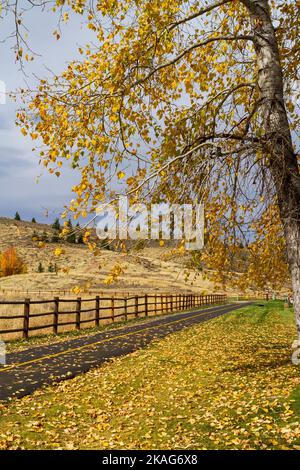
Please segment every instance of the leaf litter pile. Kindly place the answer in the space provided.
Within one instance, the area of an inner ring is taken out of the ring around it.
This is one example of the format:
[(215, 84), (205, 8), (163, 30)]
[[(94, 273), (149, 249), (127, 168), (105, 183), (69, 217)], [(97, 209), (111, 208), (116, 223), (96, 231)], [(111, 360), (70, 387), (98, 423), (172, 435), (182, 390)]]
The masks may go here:
[(1, 449), (210, 449), (300, 449), (300, 367), (291, 364), (291, 344), (295, 336), (292, 311), (284, 308), (281, 302), (270, 302), (263, 305), (254, 305), (202, 324), (184, 330), (153, 343), (147, 348), (116, 360), (73, 379), (45, 388), (19, 400), (1, 404)]

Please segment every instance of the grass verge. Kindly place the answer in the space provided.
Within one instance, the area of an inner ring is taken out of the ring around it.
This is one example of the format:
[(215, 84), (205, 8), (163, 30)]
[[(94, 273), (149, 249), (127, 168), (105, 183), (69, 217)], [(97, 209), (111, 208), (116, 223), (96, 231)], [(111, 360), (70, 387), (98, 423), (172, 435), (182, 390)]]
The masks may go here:
[(168, 336), (164, 339), (153, 343), (145, 349), (114, 361), (73, 379), (39, 391), (28, 397), (1, 405), (1, 449), (25, 449), (196, 449), (300, 449), (300, 369), (291, 363), (291, 344), (295, 334), (292, 310), (283, 308), (281, 301), (257, 304)]

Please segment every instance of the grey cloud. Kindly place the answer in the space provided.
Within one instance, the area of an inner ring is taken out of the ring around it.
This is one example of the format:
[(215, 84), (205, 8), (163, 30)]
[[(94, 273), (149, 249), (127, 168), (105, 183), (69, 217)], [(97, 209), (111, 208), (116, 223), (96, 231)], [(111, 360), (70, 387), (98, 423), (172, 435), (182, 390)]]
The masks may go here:
[[(34, 216), (40, 221), (46, 220), (44, 207), (50, 210), (49, 218), (53, 219), (54, 215), (59, 213), (72, 197), (71, 187), (78, 182), (78, 174), (71, 170), (65, 169), (61, 178), (57, 178), (44, 172), (39, 184), (35, 184), (35, 178), (43, 171), (38, 165), (38, 157), (31, 152), (33, 144), (30, 139), (23, 136), (15, 126), (15, 111), (23, 104), (17, 99), (17, 103), (8, 98), (6, 104), (0, 106), (0, 215), (12, 217), (18, 209), (22, 217), (29, 219)], [(49, 68), (57, 73), (65, 69), (67, 62), (79, 56), (77, 49), (78, 44), (84, 44), (94, 38), (94, 33), (81, 26), (83, 19), (80, 15), (71, 15), (69, 23), (63, 27), (63, 32), (61, 40), (57, 42), (52, 34), (57, 25), (57, 17), (53, 14), (34, 9), (27, 15), (26, 21), (29, 31), (29, 39), (30, 45), (38, 54), (33, 62), (26, 64), (26, 75), (20, 71), (11, 48), (13, 41), (0, 42), (0, 53), (2, 65), (0, 73), (0, 80), (5, 81), (8, 92), (26, 86), (25, 81), (33, 90), (37, 84), (36, 76), (42, 78), (50, 76)], [(6, 17), (1, 23), (0, 40), (8, 36), (13, 28), (13, 24)]]
[(34, 163), (29, 160), (22, 158), (23, 154), (21, 150), (15, 148), (3, 146), (2, 148), (0, 145), (0, 175), (13, 176), (18, 173), (22, 170), (32, 169), (34, 167)]

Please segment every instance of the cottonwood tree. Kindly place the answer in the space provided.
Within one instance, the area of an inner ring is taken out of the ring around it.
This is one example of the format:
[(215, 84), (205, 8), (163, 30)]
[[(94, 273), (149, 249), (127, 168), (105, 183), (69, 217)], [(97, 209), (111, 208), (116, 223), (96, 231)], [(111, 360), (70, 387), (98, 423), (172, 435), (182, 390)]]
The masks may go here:
[(87, 3), (82, 1), (67, 3), (83, 10), (88, 18), (88, 26), (95, 34), (95, 41), (79, 49), (83, 59), (70, 62), (62, 74), (40, 82), (38, 90), (30, 90), (23, 96), (27, 106), (17, 114), (22, 131), (43, 146), (39, 151), (41, 163), (58, 176), (65, 161), (81, 171), (81, 182), (73, 188), (75, 196), (68, 208), (76, 214), (85, 216), (104, 200), (109, 182), (115, 176), (121, 180), (126, 179), (128, 162), (135, 171), (127, 180), (128, 194), (141, 198), (158, 198), (185, 202), (200, 199), (206, 203), (207, 245), (204, 260), (228, 272), (235, 247), (247, 243), (250, 254), (246, 276), (249, 282), (265, 269), (271, 276), (278, 272), (285, 276), (285, 252), (293, 287), (297, 329), (300, 342), (300, 183), (297, 145), (300, 51), (298, 42), (299, 32), (299, 3), (294, 1), (242, 0), (205, 1), (161, 0), (109, 0)]

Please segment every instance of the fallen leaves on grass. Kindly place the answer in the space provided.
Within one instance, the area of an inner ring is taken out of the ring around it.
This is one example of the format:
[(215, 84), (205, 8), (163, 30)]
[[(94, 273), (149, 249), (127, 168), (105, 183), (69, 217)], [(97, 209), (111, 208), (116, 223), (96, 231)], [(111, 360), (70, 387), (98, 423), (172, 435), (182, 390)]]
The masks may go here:
[(300, 417), (294, 409), (291, 394), (300, 383), (298, 368), (290, 363), (290, 345), (294, 332), (293, 322), (282, 317), (288, 313), (277, 312), (278, 307), (264, 311), (251, 307), (169, 336), (153, 344), (149, 347), (70, 380), (37, 392), (30, 396), (1, 406), (1, 449), (33, 448), (38, 449), (106, 449), (298, 449), (300, 444)]

